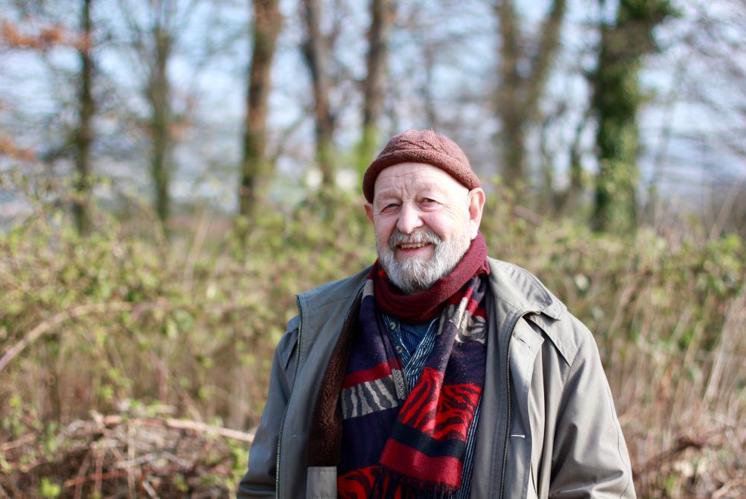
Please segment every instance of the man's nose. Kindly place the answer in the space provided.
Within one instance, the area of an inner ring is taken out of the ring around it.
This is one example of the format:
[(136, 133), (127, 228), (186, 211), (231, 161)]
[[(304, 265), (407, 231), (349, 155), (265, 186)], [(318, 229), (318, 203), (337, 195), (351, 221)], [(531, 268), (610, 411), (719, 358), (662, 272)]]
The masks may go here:
[(397, 229), (404, 234), (410, 234), (423, 225), (419, 211), (416, 206), (412, 206), (409, 202), (402, 205), (397, 222)]

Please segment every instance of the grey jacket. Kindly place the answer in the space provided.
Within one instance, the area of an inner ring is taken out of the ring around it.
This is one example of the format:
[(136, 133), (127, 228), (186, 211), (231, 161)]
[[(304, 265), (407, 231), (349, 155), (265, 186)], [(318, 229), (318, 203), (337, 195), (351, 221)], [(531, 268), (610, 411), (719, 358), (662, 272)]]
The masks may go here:
[[(471, 489), (471, 498), (635, 497), (628, 453), (595, 342), (587, 328), (529, 272), (512, 264), (490, 259), (491, 272), (488, 311), (487, 371), (481, 405)], [(350, 311), (358, 305), (362, 286), (367, 275), (367, 269), (357, 275), (331, 283), (298, 296), (299, 315), (292, 319), (276, 350), (271, 377), (268, 400), (250, 452), (248, 470), (240, 484), (237, 497), (322, 498), (336, 497), (334, 468), (307, 469), (306, 447), (311, 415), (327, 363), (341, 331), (350, 325)]]

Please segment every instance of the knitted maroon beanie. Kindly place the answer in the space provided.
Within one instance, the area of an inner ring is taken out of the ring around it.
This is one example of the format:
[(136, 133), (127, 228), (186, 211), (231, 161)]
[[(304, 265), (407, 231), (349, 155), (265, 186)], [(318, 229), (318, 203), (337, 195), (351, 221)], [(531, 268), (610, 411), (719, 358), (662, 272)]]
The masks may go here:
[(439, 134), (432, 130), (416, 130), (410, 129), (398, 134), (391, 138), (387, 144), (377, 157), (369, 166), (364, 175), (362, 189), (368, 202), (373, 202), (375, 181), (382, 170), (390, 166), (406, 162), (425, 163), (441, 169), (448, 173), (457, 181), (471, 190), (481, 185), (479, 178), (471, 168), (468, 158), (458, 145), (446, 136)]

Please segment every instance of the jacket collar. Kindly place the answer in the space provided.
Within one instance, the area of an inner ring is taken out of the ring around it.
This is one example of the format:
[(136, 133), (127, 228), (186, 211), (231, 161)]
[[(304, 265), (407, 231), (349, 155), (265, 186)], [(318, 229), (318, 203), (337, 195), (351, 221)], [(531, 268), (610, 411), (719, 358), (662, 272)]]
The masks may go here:
[(508, 307), (521, 314), (530, 313), (541, 313), (552, 319), (559, 319), (565, 310), (564, 304), (555, 297), (535, 276), (524, 269), (513, 264), (500, 260), (488, 258), (491, 270), (490, 279), (492, 290), (495, 296)]
[[(558, 299), (532, 274), (519, 266), (500, 260), (488, 258), (490, 269), (490, 280), (492, 292), (508, 308), (515, 313), (538, 313), (543, 314), (554, 320), (559, 319), (566, 309), (565, 305)], [(340, 301), (355, 301), (371, 269), (367, 267), (359, 273), (342, 280), (329, 283), (310, 291), (298, 295), (298, 299), (301, 309), (308, 308), (312, 310), (323, 310), (329, 307), (336, 308)], [(313, 321), (312, 316), (302, 317), (306, 321)], [(323, 313), (318, 317), (322, 320), (327, 319)]]

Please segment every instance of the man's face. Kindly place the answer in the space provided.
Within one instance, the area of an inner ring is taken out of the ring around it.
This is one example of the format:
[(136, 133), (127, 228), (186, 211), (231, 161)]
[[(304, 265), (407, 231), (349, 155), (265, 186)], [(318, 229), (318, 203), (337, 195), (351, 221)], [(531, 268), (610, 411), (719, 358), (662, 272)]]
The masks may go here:
[(422, 163), (402, 163), (384, 169), (376, 179), (373, 203), (365, 206), (367, 216), (374, 223), (379, 259), (390, 280), (406, 294), (429, 288), (436, 281), (451, 271), (460, 260), (477, 234), (485, 198), (481, 187), (470, 191), (441, 169)]

